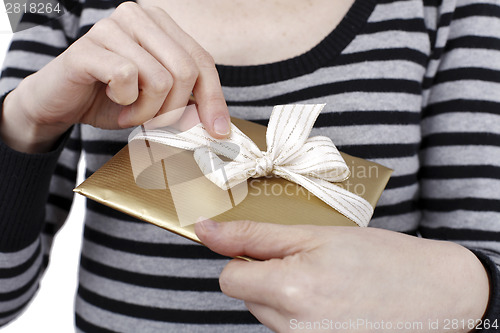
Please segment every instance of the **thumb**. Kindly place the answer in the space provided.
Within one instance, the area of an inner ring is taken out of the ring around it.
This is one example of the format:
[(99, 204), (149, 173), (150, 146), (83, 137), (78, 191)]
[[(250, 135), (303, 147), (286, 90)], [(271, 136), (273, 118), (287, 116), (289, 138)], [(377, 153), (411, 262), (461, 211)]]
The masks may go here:
[(205, 219), (195, 224), (195, 231), (201, 242), (215, 252), (223, 255), (232, 257), (241, 256), (248, 256), (257, 259), (264, 260), (274, 258), (283, 258), (314, 247), (319, 234), (315, 233), (313, 226), (292, 226), (250, 221), (244, 220), (240, 221), (222, 222), (219, 223), (209, 219)]

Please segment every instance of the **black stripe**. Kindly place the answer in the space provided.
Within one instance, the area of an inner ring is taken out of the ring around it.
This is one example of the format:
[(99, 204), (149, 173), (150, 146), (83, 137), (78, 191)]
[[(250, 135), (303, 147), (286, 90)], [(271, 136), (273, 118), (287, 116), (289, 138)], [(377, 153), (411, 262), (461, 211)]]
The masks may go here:
[(500, 83), (500, 71), (484, 68), (480, 68), (471, 67), (467, 68), (462, 68), (446, 70), (437, 73), (433, 83), (436, 84), (464, 80), (472, 80), (485, 81), (497, 83)]
[(36, 72), (29, 70), (25, 70), (17, 68), (7, 67), (2, 71), (1, 76), (3, 78), (16, 78), (23, 79), (28, 76)]
[(247, 311), (220, 311), (184, 310), (152, 307), (133, 304), (108, 298), (93, 292), (80, 285), (78, 289), (78, 295), (85, 301), (101, 309), (126, 316), (163, 322), (168, 322), (194, 324), (258, 324), (259, 322)]
[(365, 27), (362, 34), (369, 34), (381, 32), (401, 31), (408, 32), (426, 32), (427, 30), (425, 25), (422, 19), (418, 18), (413, 18), (411, 19), (393, 19), (376, 22), (369, 22)]
[(466, 18), (474, 16), (478, 16), (491, 17), (500, 18), (500, 6), (491, 4), (482, 3), (480, 4), (472, 4), (465, 6), (461, 7), (457, 7), (454, 14), (454, 20)]
[[(227, 257), (222, 256), (201, 245), (194, 243), (192, 245), (184, 244), (173, 244), (151, 243), (120, 238), (105, 234), (86, 226), (84, 227), (84, 239), (107, 248), (124, 252), (147, 256), (166, 258), (203, 259), (219, 259), (226, 260)], [(158, 232), (168, 232), (163, 230), (159, 229)]]
[(387, 49), (378, 49), (346, 54), (342, 53), (335, 59), (328, 63), (328, 65), (332, 66), (369, 63), (375, 61), (394, 61), (401, 60), (413, 62), (425, 67), (427, 63), (428, 59), (427, 55), (417, 50), (408, 48), (389, 48)]
[(487, 101), (481, 100), (469, 100), (460, 99), (456, 100), (452, 100), (443, 102), (434, 103), (425, 108), (422, 116), (423, 118), (430, 117), (446, 113), (459, 112), (489, 113), (493, 114), (500, 115), (500, 103), (496, 102)]
[[(10, 301), (20, 297), (24, 295), (33, 285), (38, 283), (39, 279), (41, 273), (43, 268), (42, 265), (40, 265), (35, 275), (24, 285), (17, 289), (13, 290), (9, 292), (3, 293), (0, 292), (0, 302)], [(30, 298), (32, 297), (38, 288), (36, 288)]]
[(56, 47), (45, 43), (32, 41), (14, 40), (11, 44), (10, 51), (17, 51), (32, 52), (38, 54), (42, 54), (50, 56), (56, 57), (62, 53), (66, 49)]
[(99, 203), (92, 200), (86, 200), (86, 207), (88, 210), (100, 215), (114, 219), (118, 221), (123, 222), (142, 223), (140, 224), (147, 223), (143, 221), (124, 213), (118, 211), (114, 209)]
[(85, 139), (82, 143), (83, 149), (86, 153), (101, 155), (109, 155), (111, 156), (116, 154), (127, 145), (127, 142), (102, 140), (94, 140), (90, 141)]
[(400, 188), (417, 184), (418, 182), (417, 174), (408, 174), (410, 175), (395, 176), (391, 176), (386, 187), (386, 189), (391, 189)]
[(419, 230), (423, 237), (428, 238), (457, 241), (461, 240), (468, 241), (491, 241), (498, 242), (500, 239), (500, 232), (488, 231), (469, 229), (462, 229), (441, 227), (437, 228), (425, 227), (420, 227)]
[(70, 137), (67, 141), (65, 147), (65, 149), (68, 149), (74, 152), (80, 153), (82, 149), (82, 145), (80, 140), (79, 139), (75, 139)]
[(25, 308), (31, 300), (32, 299), (28, 299), (28, 300), (19, 306), (13, 309), (8, 311), (0, 312), (0, 319), (8, 317), (13, 315), (19, 312)]
[(416, 155), (418, 151), (419, 143), (410, 143), (408, 144), (384, 144), (362, 145), (348, 145), (338, 146), (339, 150), (348, 154), (359, 157), (367, 159), (388, 158), (392, 158), (411, 157)]
[(442, 2), (442, 0), (423, 0), (424, 6), (429, 7), (437, 7), (441, 6)]
[(388, 216), (401, 215), (417, 211), (418, 209), (418, 202), (411, 200), (407, 201), (404, 201), (397, 204), (390, 205), (384, 206), (378, 206), (375, 208), (373, 218), (378, 218)]
[(66, 10), (66, 11), (70, 12), (74, 15), (80, 17), (81, 15), (82, 9), (82, 5), (79, 1), (71, 0), (58, 0), (58, 2), (62, 4)]
[(52, 194), (49, 194), (47, 202), (65, 211), (69, 212), (71, 208), (72, 202), (72, 198), (69, 198), (63, 197), (59, 195), (51, 193)]
[(55, 171), (54, 170), (55, 175), (59, 176), (73, 183), (76, 181), (77, 175), (77, 170), (72, 169), (65, 166), (61, 164), (57, 164)]
[(475, 132), (470, 132), (466, 133), (441, 133), (433, 134), (426, 136), (422, 138), (421, 148), (424, 149), (432, 147), (441, 146), (456, 146), (469, 145), (492, 146), (500, 146), (500, 134), (487, 133)]
[(84, 269), (90, 273), (110, 280), (124, 283), (141, 287), (165, 290), (189, 291), (204, 292), (220, 292), (219, 282), (217, 278), (196, 278), (154, 275), (129, 271), (109, 266), (95, 261), (82, 255), (80, 265)]
[(361, 125), (403, 125), (420, 124), (420, 112), (402, 111), (346, 111), (344, 112), (331, 112), (321, 113), (318, 117), (314, 127), (348, 126)]
[(77, 328), (84, 332), (91, 333), (119, 333), (114, 331), (97, 326), (87, 321), (80, 316), (76, 312), (75, 317), (75, 324)]
[(0, 279), (3, 279), (16, 277), (24, 273), (30, 268), (31, 268), (41, 253), (41, 246), (40, 241), (38, 241), (38, 245), (34, 252), (33, 253), (26, 261), (21, 264), (20, 265), (9, 268), (0, 268)]
[(248, 101), (227, 101), (228, 106), (270, 106), (293, 103), (315, 98), (351, 92), (396, 93), (405, 93), (417, 95), (421, 95), (421, 86), (419, 82), (401, 79), (358, 79), (353, 80), (337, 82), (310, 87), (305, 88), (300, 90), (269, 98), (260, 100)]
[(46, 16), (38, 13), (33, 13), (27, 12), (23, 15), (21, 24), (25, 26), (45, 26), (51, 28), (60, 32), (65, 32), (64, 28), (60, 22), (55, 18)]
[(106, 10), (109, 9), (118, 7), (122, 2), (127, 1), (125, 0), (110, 0), (106, 1), (98, 0), (86, 0), (85, 3), (85, 10), (90, 9)]
[(465, 166), (434, 166), (422, 167), (419, 172), (419, 178), (428, 179), (458, 179), (477, 178), (481, 178), (500, 179), (500, 167), (491, 165), (469, 165)]
[(420, 202), (422, 208), (429, 211), (442, 212), (448, 212), (460, 210), (483, 212), (500, 212), (500, 200), (480, 198), (464, 198), (442, 199), (436, 199), (421, 199)]
[(446, 46), (446, 52), (450, 52), (452, 50), (460, 48), (472, 48), (477, 49), (496, 50), (500, 50), (500, 39), (492, 37), (470, 36), (465, 36), (449, 40)]

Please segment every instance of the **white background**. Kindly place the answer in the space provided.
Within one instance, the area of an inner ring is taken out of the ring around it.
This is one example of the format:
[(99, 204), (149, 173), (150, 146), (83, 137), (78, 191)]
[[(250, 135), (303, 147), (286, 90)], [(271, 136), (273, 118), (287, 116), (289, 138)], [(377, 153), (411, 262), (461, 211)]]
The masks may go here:
[[(55, 333), (74, 332), (74, 296), (77, 285), (77, 272), (82, 234), (82, 222), (84, 211), (83, 198), (78, 196), (73, 206), (71, 215), (63, 229), (59, 232), (54, 244), (52, 251), (51, 261), (43, 279), (40, 289), (34, 299), (25, 312), (14, 321), (0, 330), (1, 333), (53, 332)], [(3, 1), (0, 1), (0, 63), (2, 63), (12, 35), (8, 24), (8, 20), (3, 5)], [(80, 164), (80, 170), (84, 167)]]

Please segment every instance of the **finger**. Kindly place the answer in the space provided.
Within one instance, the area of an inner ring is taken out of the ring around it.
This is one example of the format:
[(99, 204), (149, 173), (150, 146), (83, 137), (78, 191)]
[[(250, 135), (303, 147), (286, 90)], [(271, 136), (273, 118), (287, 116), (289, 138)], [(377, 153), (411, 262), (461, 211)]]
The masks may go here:
[[(106, 93), (111, 100), (116, 103), (122, 105), (128, 105), (134, 102), (138, 96), (138, 68), (133, 62), (122, 56), (101, 47), (88, 39), (82, 39), (79, 43), (75, 43), (65, 51), (64, 63), (69, 82), (73, 82), (79, 84), (90, 84), (99, 81), (107, 85)], [(90, 58), (89, 54), (93, 55)]]
[(166, 68), (171, 75), (173, 79), (171, 88), (158, 114), (160, 114), (186, 106), (194, 86), (198, 73), (196, 65), (191, 57), (184, 49), (182, 45), (178, 43), (162, 30), (160, 26), (156, 24), (142, 8), (134, 3), (124, 3), (118, 7), (111, 17), (131, 38)]
[(222, 292), (228, 296), (250, 302), (265, 304), (268, 306), (279, 307), (281, 289), (276, 287), (282, 284), (283, 272), (279, 270), (287, 268), (277, 259), (266, 261), (255, 261), (249, 262), (238, 259), (232, 259), (224, 268), (219, 278), (220, 287)]
[(126, 34), (116, 22), (110, 19), (103, 19), (97, 23), (89, 34), (90, 38), (101, 46), (130, 60), (135, 63), (138, 69), (138, 84), (140, 93), (138, 98), (132, 106), (124, 110), (120, 116), (119, 121), (120, 126), (125, 127), (133, 126), (141, 124), (155, 116), (162, 106), (172, 86), (173, 78), (163, 65), (158, 62), (154, 57), (141, 47), (127, 34)]
[(290, 322), (284, 317), (278, 311), (271, 307), (262, 304), (250, 302), (245, 302), (245, 304), (248, 309), (256, 318), (260, 322), (275, 332), (282, 332), (287, 330), (287, 328), (290, 328)]
[(196, 81), (192, 90), (198, 104), (199, 117), (210, 135), (216, 138), (224, 138), (228, 136), (230, 132), (230, 121), (229, 112), (226, 104), (215, 63), (211, 55), (207, 52), (190, 36), (186, 33), (171, 19), (169, 15), (162, 10), (157, 8), (150, 8), (145, 9), (153, 20), (170, 36), (187, 51), (190, 57), (194, 62), (198, 71)]
[(311, 248), (315, 246), (316, 233), (312, 231), (312, 227), (308, 226), (290, 226), (260, 222), (246, 221), (216, 222), (212, 220), (207, 220), (196, 223), (195, 228), (196, 234), (205, 245), (214, 251), (223, 255), (232, 257), (241, 256), (249, 256), (256, 259), (264, 260), (274, 258), (282, 258)]

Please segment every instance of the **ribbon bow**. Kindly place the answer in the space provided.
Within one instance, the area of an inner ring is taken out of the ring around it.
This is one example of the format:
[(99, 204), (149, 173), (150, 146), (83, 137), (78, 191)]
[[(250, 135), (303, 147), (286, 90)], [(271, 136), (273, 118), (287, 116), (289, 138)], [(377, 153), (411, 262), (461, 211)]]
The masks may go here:
[[(222, 189), (227, 190), (251, 177), (256, 178), (271, 175), (278, 176), (302, 186), (330, 206), (362, 227), (366, 227), (373, 213), (373, 207), (364, 199), (334, 184), (346, 180), (351, 174), (345, 162), (330, 138), (323, 136), (309, 137), (313, 125), (325, 104), (314, 105), (291, 105), (275, 106), (270, 118), (266, 135), (267, 151), (261, 151), (253, 141), (232, 124), (229, 139), (219, 140), (211, 138), (200, 123), (184, 133), (171, 128), (163, 128), (159, 130), (144, 130), (132, 138), (153, 141), (182, 149), (194, 151), (194, 158), (205, 176)], [(218, 155), (226, 157), (229, 161), (222, 160)], [(223, 168), (223, 173), (212, 171)]]

